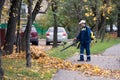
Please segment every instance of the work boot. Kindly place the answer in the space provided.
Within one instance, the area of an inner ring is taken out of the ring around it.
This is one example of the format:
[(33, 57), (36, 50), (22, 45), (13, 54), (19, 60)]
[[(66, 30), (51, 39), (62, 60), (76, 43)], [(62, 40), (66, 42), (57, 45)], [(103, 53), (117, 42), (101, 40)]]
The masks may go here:
[(91, 61), (91, 57), (87, 57), (87, 58), (86, 62), (90, 62)]
[(76, 60), (81, 62), (85, 60), (78, 59), (80, 60)]
[(92, 60), (87, 59), (86, 62), (90, 62)]

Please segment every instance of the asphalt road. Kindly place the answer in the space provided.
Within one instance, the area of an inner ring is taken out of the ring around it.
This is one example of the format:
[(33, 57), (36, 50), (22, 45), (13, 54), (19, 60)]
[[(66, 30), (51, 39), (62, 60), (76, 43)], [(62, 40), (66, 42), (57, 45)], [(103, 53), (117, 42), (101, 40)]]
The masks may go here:
[[(46, 45), (46, 39), (39, 39), (39, 45), (37, 46), (41, 47), (41, 49), (46, 51), (52, 48), (52, 44), (50, 45)], [(72, 39), (69, 39), (67, 43), (70, 44), (72, 43)]]
[[(39, 39), (39, 45), (42, 46), (40, 45), (44, 46), (42, 45), (46, 46), (46, 39)], [(72, 39), (68, 39), (68, 43), (67, 41), (68, 44), (72, 43)], [(51, 43), (50, 47), (52, 45)]]
[[(86, 63), (99, 66), (101, 68), (105, 69), (120, 70), (120, 44), (114, 46), (110, 48), (109, 48), (101, 55), (92, 55), (91, 58), (92, 59), (91, 62), (80, 62), (76, 61), (79, 59), (79, 54), (67, 59), (67, 61), (70, 61), (75, 64), (78, 63), (76, 64)], [(120, 80), (120, 79), (115, 79), (107, 77), (95, 76), (89, 76), (89, 77), (84, 75), (84, 74), (77, 71), (71, 71), (60, 69), (54, 76), (52, 79), (53, 80)]]
[(41, 46), (42, 45), (46, 45), (46, 40), (44, 39), (39, 39), (39, 45)]

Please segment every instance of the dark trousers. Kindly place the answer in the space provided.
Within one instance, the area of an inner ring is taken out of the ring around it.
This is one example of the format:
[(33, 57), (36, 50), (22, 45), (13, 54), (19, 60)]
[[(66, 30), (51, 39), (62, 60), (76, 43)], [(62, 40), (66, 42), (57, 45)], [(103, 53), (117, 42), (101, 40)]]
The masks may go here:
[(84, 60), (84, 48), (86, 51), (87, 60), (91, 60), (90, 53), (90, 43), (83, 43), (82, 45), (81, 43), (80, 50), (80, 60)]

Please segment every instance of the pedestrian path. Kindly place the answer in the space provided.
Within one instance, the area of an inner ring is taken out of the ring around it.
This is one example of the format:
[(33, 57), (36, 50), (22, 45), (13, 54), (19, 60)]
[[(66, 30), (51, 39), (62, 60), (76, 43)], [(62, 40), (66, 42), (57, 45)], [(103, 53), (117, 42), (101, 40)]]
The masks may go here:
[[(98, 55), (92, 55), (91, 58), (91, 62), (80, 62), (76, 61), (79, 59), (79, 54), (67, 59), (67, 61), (70, 61), (75, 64), (78, 63), (76, 64), (86, 63), (99, 66), (101, 68), (105, 69), (120, 70), (120, 44), (118, 44), (114, 46), (110, 48), (109, 48), (104, 52), (102, 53), (104, 54)], [(53, 80), (117, 80), (115, 79), (108, 78), (96, 76), (86, 76), (82, 73), (77, 71), (75, 71), (61, 70), (63, 69), (59, 70), (58, 71), (53, 78)]]

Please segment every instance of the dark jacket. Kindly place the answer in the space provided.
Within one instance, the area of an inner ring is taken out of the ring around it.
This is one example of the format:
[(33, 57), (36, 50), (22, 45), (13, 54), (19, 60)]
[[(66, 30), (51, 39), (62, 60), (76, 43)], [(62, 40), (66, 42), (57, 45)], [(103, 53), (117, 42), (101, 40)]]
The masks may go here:
[(91, 31), (89, 27), (88, 26), (84, 26), (86, 27), (82, 28), (78, 36), (77, 35), (77, 40), (79, 40), (81, 44), (88, 43), (92, 42), (91, 41)]

